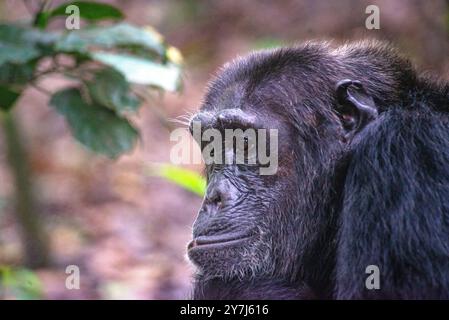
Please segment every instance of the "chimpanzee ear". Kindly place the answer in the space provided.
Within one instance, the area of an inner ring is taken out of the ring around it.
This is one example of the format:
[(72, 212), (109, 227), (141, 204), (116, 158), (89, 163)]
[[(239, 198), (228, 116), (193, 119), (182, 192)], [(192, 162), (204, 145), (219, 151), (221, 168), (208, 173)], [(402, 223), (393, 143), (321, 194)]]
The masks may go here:
[(351, 138), (365, 127), (369, 123), (377, 118), (378, 114), (378, 109), (373, 99), (366, 91), (361, 83), (362, 82), (346, 79), (338, 82), (336, 88), (336, 93), (338, 105), (337, 110), (340, 116), (343, 126), (346, 131), (347, 138)]

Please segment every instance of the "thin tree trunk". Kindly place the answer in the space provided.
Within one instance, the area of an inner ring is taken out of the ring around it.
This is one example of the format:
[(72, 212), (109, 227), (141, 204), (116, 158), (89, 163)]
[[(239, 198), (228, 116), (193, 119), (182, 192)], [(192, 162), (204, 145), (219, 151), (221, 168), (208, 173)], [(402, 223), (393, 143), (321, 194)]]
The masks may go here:
[(47, 266), (50, 261), (46, 235), (42, 227), (40, 218), (37, 212), (37, 206), (33, 191), (31, 172), (28, 161), (27, 155), (19, 127), (12, 112), (5, 112), (0, 115), (5, 138), (7, 158), (14, 180), (14, 193), (16, 219), (21, 228), (22, 237), (24, 252), (24, 262), (27, 267), (36, 268)]

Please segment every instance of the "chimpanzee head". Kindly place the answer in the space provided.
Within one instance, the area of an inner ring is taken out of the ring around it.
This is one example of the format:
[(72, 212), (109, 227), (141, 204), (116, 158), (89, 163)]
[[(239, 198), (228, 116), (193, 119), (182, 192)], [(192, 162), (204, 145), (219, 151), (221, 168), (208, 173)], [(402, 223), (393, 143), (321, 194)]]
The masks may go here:
[[(188, 247), (188, 256), (198, 268), (199, 275), (205, 278), (237, 279), (276, 278), (294, 282), (300, 279), (314, 282), (328, 280), (332, 273), (338, 224), (337, 208), (340, 197), (346, 159), (356, 138), (361, 138), (366, 127), (376, 120), (381, 112), (401, 100), (413, 73), (410, 63), (388, 47), (375, 43), (362, 43), (334, 48), (324, 43), (311, 43), (297, 47), (258, 52), (226, 64), (210, 85), (199, 113), (192, 118), (191, 131), (195, 130), (195, 123), (200, 124), (202, 134), (208, 129), (215, 129), (225, 137), (225, 129), (255, 130), (255, 138), (244, 137), (242, 147), (246, 156), (263, 145), (268, 153), (276, 157), (276, 170), (262, 175), (260, 169), (270, 164), (260, 163), (259, 152), (252, 164), (236, 162), (234, 141), (221, 141), (217, 144), (223, 147), (219, 156), (210, 149), (204, 157), (212, 157), (214, 161), (206, 161), (207, 193), (193, 228), (193, 240)], [(266, 130), (266, 139), (257, 133)], [(203, 138), (199, 143), (205, 149), (205, 143)], [(227, 162), (219, 159), (233, 159)]]

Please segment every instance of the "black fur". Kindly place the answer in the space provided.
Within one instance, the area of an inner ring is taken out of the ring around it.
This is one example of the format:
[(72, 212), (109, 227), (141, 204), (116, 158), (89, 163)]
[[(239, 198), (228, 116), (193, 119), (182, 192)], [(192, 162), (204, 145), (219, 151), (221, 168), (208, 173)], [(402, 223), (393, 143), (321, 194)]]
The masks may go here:
[(200, 300), (219, 300), (228, 299), (251, 300), (308, 300), (316, 298), (309, 289), (304, 285), (296, 286), (291, 286), (291, 284), (273, 280), (260, 280), (254, 279), (244, 282), (225, 282), (219, 279), (210, 279), (212, 280), (205, 281), (199, 280), (195, 285), (195, 289), (193, 299)]
[[(217, 209), (207, 196), (194, 227), (194, 237), (251, 231), (252, 238), (238, 247), (208, 252), (189, 250), (189, 257), (198, 267), (193, 296), (198, 299), (293, 299), (328, 298), (343, 299), (368, 298), (449, 298), (449, 86), (417, 74), (410, 62), (388, 46), (377, 42), (362, 42), (334, 48), (324, 43), (311, 43), (298, 47), (256, 53), (228, 64), (211, 84), (199, 114), (217, 115), (224, 110), (237, 108), (258, 116), (267, 128), (276, 127), (280, 131), (279, 171), (275, 176), (259, 177), (249, 168), (207, 167), (209, 185), (208, 194), (224, 185), (220, 192), (226, 201), (223, 209)], [(380, 115), (348, 141), (338, 107), (334, 86), (343, 79), (353, 79), (361, 82)], [(377, 264), (381, 273), (381, 289), (368, 291), (365, 286), (365, 267)]]

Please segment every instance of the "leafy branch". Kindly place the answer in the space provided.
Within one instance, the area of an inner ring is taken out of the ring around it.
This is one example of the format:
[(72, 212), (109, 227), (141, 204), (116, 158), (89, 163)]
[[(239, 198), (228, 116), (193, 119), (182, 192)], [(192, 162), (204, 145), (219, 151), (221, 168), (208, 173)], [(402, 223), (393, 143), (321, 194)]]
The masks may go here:
[[(128, 117), (138, 112), (151, 91), (176, 91), (180, 88), (181, 76), (181, 61), (179, 52), (165, 42), (162, 36), (149, 26), (140, 27), (124, 22), (124, 15), (120, 10), (108, 4), (89, 1), (72, 1), (53, 8), (51, 0), (42, 0), (37, 10), (31, 7), (33, 2), (24, 0), (27, 9), (34, 14), (29, 24), (0, 24), (0, 122), (5, 137), (7, 156), (14, 178), (15, 188), (16, 216), (22, 230), (27, 266), (40, 267), (47, 265), (50, 260), (46, 238), (38, 216), (27, 155), (21, 132), (13, 113), (16, 103), (28, 85), (50, 96), (50, 107), (65, 118), (75, 139), (90, 150), (114, 159), (131, 150), (135, 145), (140, 134)], [(72, 6), (86, 25), (78, 30), (68, 30), (48, 31), (47, 26), (57, 19), (69, 19), (67, 13)], [(71, 80), (71, 85), (57, 92), (40, 86), (40, 80), (50, 75), (61, 75)]]

